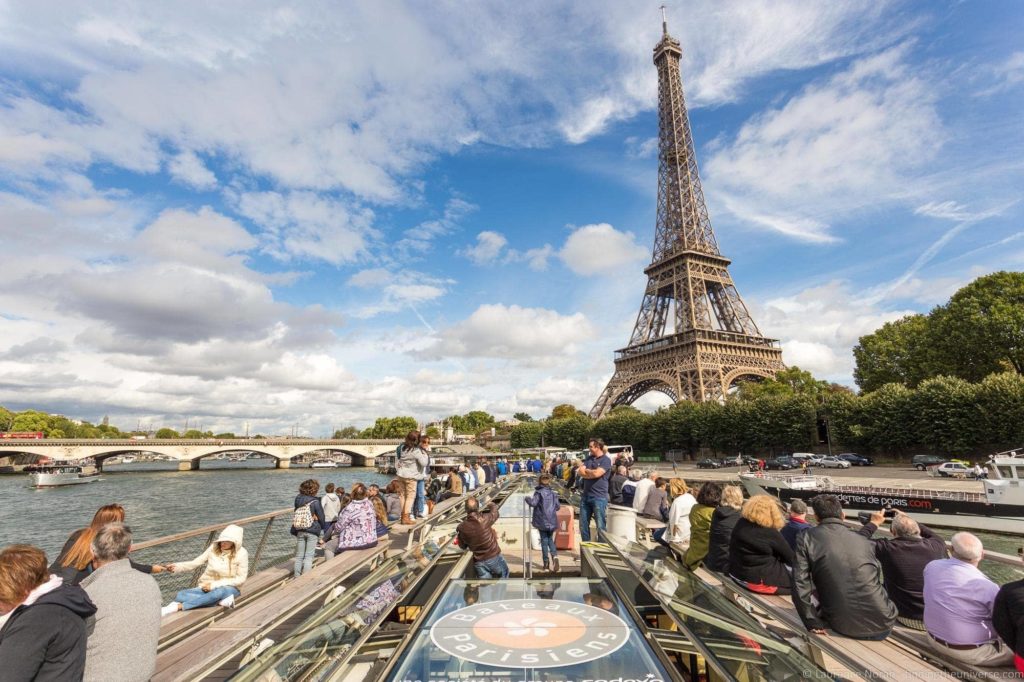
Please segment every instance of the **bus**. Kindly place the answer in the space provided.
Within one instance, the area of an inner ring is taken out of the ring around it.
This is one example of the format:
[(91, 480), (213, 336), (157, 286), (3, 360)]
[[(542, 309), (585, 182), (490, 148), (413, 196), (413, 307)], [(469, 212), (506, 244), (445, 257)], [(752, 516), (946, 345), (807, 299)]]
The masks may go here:
[(45, 437), (44, 432), (0, 432), (0, 438), (5, 439), (23, 439), (27, 440), (38, 439), (44, 439)]

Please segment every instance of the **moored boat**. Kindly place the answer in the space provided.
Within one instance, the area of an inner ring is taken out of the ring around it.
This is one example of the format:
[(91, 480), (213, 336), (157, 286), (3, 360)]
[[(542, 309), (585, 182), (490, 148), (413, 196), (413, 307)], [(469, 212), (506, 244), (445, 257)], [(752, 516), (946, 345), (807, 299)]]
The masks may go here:
[(312, 468), (338, 468), (339, 464), (332, 460), (329, 459), (325, 460), (321, 460), (315, 461), (309, 466)]
[(978, 479), (977, 485), (982, 489), (975, 491), (941, 490), (897, 486), (843, 485), (827, 476), (759, 472), (741, 474), (740, 478), (749, 494), (772, 494), (784, 501), (795, 499), (809, 500), (820, 494), (833, 494), (839, 498), (848, 512), (871, 512), (883, 508), (898, 509), (929, 525), (998, 532), (1020, 533), (1024, 527), (1024, 449), (994, 454), (986, 465), (987, 478)]

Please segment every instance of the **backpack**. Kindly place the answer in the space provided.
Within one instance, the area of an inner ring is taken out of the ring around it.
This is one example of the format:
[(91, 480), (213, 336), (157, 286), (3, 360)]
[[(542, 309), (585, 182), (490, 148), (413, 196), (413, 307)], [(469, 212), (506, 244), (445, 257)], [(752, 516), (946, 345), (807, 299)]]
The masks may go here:
[(295, 509), (293, 513), (292, 523), (292, 527), (298, 530), (305, 530), (311, 528), (314, 522), (314, 516), (311, 509), (312, 501)]

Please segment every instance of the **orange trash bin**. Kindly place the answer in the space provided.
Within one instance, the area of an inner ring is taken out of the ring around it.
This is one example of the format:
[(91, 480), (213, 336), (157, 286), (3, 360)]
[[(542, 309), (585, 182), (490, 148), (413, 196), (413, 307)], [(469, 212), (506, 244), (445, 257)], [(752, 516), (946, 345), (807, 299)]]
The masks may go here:
[(575, 542), (574, 509), (566, 504), (562, 504), (557, 512), (557, 518), (558, 526), (554, 534), (554, 538), (556, 549), (561, 550), (570, 550), (574, 548)]

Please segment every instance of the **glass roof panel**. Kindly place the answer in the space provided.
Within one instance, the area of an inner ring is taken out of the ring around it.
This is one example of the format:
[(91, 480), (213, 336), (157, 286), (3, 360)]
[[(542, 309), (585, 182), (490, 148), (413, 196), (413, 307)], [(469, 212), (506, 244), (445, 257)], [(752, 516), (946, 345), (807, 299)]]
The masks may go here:
[(667, 673), (628, 614), (625, 606), (604, 581), (582, 578), (565, 578), (550, 580), (514, 581), (452, 581), (408, 646), (388, 678), (399, 680), (421, 680), (460, 679), (505, 681), (530, 679), (547, 682), (589, 679), (630, 679), (654, 681), (670, 679)]
[(771, 634), (756, 620), (714, 587), (708, 584), (658, 550), (650, 550), (642, 545), (610, 536), (605, 536), (633, 569), (616, 575), (624, 590), (629, 591), (640, 584), (640, 577), (667, 605), (682, 629), (706, 648), (723, 668), (741, 680), (792, 680), (805, 679), (809, 676), (826, 676), (825, 672), (787, 643)]

